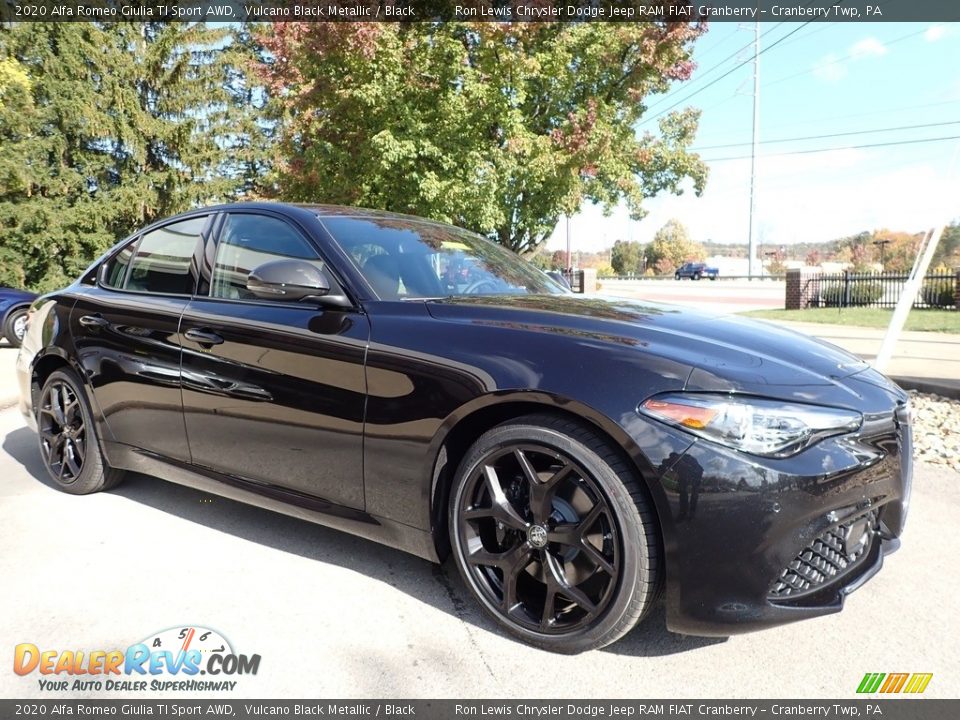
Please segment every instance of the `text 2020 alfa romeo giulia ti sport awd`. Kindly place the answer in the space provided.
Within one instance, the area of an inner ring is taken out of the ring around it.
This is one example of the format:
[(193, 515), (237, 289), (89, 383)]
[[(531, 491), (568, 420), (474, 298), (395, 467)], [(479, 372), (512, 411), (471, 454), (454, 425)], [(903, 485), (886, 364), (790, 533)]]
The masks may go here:
[(839, 611), (846, 596), (877, 571), (902, 532), (912, 476), (910, 414), (905, 393), (861, 361), (832, 346), (760, 322), (639, 301), (577, 296), (499, 245), (455, 227), (412, 217), (343, 207), (248, 203), (200, 209), (155, 223), (116, 245), (70, 286), (34, 302), (18, 362), (22, 412), (39, 434), (39, 449), (52, 479), (67, 493), (85, 494), (112, 487), (126, 471), (137, 471), (338, 528), (439, 562), (449, 554), (476, 600), (503, 628), (531, 644), (564, 653), (608, 645), (629, 631), (664, 593), (668, 628), (687, 634), (727, 635)]

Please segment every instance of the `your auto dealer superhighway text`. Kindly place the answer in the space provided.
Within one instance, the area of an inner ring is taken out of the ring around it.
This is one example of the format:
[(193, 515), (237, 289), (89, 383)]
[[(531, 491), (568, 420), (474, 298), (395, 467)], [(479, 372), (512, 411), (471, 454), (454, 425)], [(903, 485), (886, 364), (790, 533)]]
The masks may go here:
[[(527, 703), (509, 704), (477, 704), (468, 705), (455, 705), (455, 714), (459, 716), (489, 716), (552, 717), (556, 716), (609, 717), (641, 715), (695, 715), (739, 716), (756, 717), (759, 709), (752, 705), (722, 704), (634, 704), (630, 705), (577, 703), (532, 705)], [(825, 717), (850, 714), (848, 706), (836, 705), (775, 705), (770, 708), (770, 714), (776, 716), (812, 716)]]

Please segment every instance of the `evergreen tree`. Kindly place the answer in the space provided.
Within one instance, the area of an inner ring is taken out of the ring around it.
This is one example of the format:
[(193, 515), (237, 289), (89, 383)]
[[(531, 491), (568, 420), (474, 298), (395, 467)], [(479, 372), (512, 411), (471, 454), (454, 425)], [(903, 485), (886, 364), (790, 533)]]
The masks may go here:
[(265, 128), (255, 116), (260, 95), (246, 83), (243, 69), (256, 49), (244, 30), (175, 23), (23, 23), (0, 35), (0, 62), (16, 63), (30, 81), (4, 90), (0, 122), (0, 283), (48, 289), (68, 283), (97, 255), (121, 237), (153, 219), (210, 202), (233, 199), (252, 190), (265, 168)]

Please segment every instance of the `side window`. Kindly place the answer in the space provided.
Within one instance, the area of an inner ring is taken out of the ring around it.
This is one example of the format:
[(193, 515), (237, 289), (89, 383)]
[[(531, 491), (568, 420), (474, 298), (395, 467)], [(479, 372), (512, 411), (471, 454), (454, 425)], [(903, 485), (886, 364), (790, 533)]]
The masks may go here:
[(115, 289), (122, 289), (126, 276), (127, 270), (137, 244), (137, 239), (128, 244), (110, 260), (105, 274), (103, 278), (103, 284), (107, 287)]
[(125, 289), (164, 294), (189, 295), (193, 294), (197, 273), (194, 256), (207, 220), (205, 216), (175, 223), (145, 234), (138, 245), (126, 280)]
[(210, 296), (215, 298), (236, 299), (257, 299), (246, 287), (248, 274), (260, 265), (274, 260), (297, 259), (310, 262), (325, 272), (334, 293), (337, 286), (335, 281), (325, 269), (325, 264), (316, 251), (304, 237), (285, 221), (270, 216), (242, 213), (228, 215), (221, 230), (212, 276)]

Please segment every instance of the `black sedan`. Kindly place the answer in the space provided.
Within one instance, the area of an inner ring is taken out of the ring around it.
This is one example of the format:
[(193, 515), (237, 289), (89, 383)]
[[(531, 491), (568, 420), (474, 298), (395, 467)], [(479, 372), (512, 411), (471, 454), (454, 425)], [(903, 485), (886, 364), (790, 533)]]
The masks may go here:
[(22, 413), (39, 434), (40, 453), (54, 482), (67, 493), (86, 494), (114, 486), (127, 470), (142, 472), (351, 532), (438, 562), (450, 554), (477, 602), (508, 631), (535, 645), (566, 653), (601, 647), (629, 632), (664, 592), (668, 627), (684, 634), (726, 635), (839, 611), (846, 596), (875, 573), (903, 530), (911, 478), (910, 417), (906, 395), (865, 363), (833, 347), (769, 325), (642, 302), (576, 296), (502, 247), (458, 228), (412, 217), (349, 208), (251, 203), (196, 210), (149, 226), (116, 245), (68, 288), (37, 299), (18, 361)]

